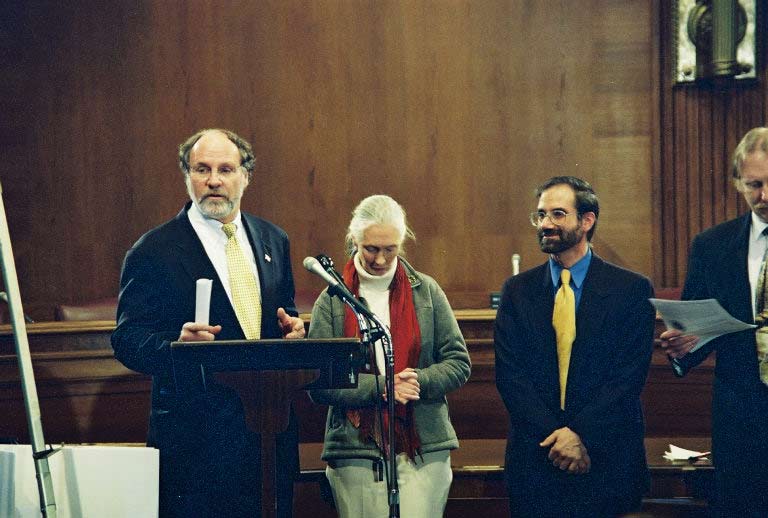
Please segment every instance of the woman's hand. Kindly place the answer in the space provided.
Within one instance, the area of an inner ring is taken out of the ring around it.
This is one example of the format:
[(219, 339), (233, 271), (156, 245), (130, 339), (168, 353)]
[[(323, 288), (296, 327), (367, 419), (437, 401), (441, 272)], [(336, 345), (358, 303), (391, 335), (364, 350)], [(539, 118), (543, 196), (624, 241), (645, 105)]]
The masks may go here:
[[(395, 401), (401, 404), (406, 404), (411, 401), (419, 400), (420, 386), (418, 380), (418, 373), (412, 368), (407, 368), (396, 374), (394, 379)], [(386, 390), (383, 395), (384, 399), (387, 399)]]

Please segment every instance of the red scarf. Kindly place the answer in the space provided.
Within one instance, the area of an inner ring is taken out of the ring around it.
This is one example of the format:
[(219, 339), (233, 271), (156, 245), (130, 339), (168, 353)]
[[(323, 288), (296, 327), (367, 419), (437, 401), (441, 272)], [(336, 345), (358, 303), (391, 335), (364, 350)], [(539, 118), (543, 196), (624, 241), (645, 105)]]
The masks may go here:
[[(421, 336), (413, 299), (412, 289), (404, 267), (398, 260), (395, 274), (390, 287), (389, 303), (390, 309), (390, 330), (392, 337), (394, 356), (394, 371), (395, 375), (408, 367), (417, 368), (421, 348)], [(396, 404), (395, 409), (395, 453), (405, 452), (413, 460), (419, 448), (420, 444), (413, 417), (413, 402), (406, 405)], [(354, 427), (359, 428), (362, 440), (373, 440), (383, 453), (387, 451), (388, 433), (380, 433), (374, 407), (347, 410), (347, 416)], [(354, 264), (354, 255), (346, 264), (343, 271), (343, 279), (354, 295), (359, 296), (359, 277)], [(347, 306), (345, 310), (344, 337), (357, 337), (359, 333), (358, 322), (353, 312)], [(370, 352), (370, 373), (379, 374), (376, 364), (373, 347)], [(389, 417), (387, 406), (383, 405), (383, 421), (384, 431), (388, 430)]]

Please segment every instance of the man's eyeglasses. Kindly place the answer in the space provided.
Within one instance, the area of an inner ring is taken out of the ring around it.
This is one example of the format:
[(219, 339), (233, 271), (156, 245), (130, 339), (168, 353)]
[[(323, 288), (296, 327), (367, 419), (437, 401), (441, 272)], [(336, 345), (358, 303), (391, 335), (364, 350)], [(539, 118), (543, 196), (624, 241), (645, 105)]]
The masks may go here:
[[(205, 165), (197, 165), (190, 168), (189, 172), (197, 176), (204, 177), (210, 176), (212, 174), (212, 170), (209, 166)], [(241, 166), (234, 166), (224, 165), (219, 168), (215, 169), (219, 176), (225, 177), (234, 176), (234, 173), (238, 172)]]
[(554, 225), (560, 226), (565, 223), (567, 217), (571, 214), (579, 214), (577, 213), (568, 213), (567, 211), (560, 209), (555, 209), (549, 212), (543, 211), (537, 211), (530, 213), (529, 220), (534, 227), (540, 226), (543, 222), (545, 218), (549, 218)]

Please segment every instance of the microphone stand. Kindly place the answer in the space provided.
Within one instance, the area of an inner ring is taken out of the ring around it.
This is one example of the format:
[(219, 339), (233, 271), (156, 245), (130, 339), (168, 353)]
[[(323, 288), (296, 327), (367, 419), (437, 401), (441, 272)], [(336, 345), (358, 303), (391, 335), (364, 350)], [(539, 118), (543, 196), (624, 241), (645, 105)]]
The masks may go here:
[(399, 491), (395, 447), (395, 396), (394, 381), (395, 377), (394, 366), (394, 354), (391, 334), (389, 330), (376, 315), (367, 316), (362, 314), (357, 308), (337, 286), (331, 284), (328, 289), (331, 295), (336, 296), (346, 304), (356, 316), (360, 332), (361, 344), (372, 349), (375, 365), (375, 342), (380, 339), (383, 345), (385, 360), (385, 389), (387, 396), (387, 407), (389, 416), (387, 434), (388, 438), (385, 455), (390, 467), (386, 470), (388, 494), (389, 518), (399, 518), (400, 514), (399, 501)]
[(381, 337), (382, 343), (384, 347), (385, 363), (385, 379), (387, 398), (387, 405), (389, 418), (388, 423), (388, 437), (387, 454), (390, 468), (388, 472), (388, 490), (389, 518), (397, 518), (400, 516), (399, 507), (399, 489), (397, 475), (397, 470), (395, 446), (395, 403), (396, 405), (394, 382), (395, 377), (394, 366), (394, 354), (392, 345), (391, 332), (376, 319), (383, 333)]

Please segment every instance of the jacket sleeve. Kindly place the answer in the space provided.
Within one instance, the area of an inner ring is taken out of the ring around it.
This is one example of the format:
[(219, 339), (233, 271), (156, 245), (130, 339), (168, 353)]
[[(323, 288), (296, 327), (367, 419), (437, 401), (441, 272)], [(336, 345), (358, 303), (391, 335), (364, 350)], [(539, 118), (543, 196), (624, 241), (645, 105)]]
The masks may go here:
[[(380, 393), (385, 389), (385, 376), (376, 376), (372, 374), (359, 373), (358, 378), (358, 387), (351, 389), (330, 389), (314, 390), (309, 392), (310, 397), (315, 403), (347, 408), (359, 408), (374, 405), (377, 399), (381, 399)], [(337, 300), (331, 298), (326, 289), (320, 295), (314, 304), (311, 316), (308, 338), (338, 338), (343, 336), (344, 306)]]
[(177, 338), (184, 322), (183, 318), (174, 308), (172, 295), (165, 281), (169, 276), (160, 260), (143, 253), (137, 247), (127, 253), (121, 275), (119, 300), (117, 312), (117, 326), (111, 337), (111, 342), (117, 359), (130, 369), (147, 374), (155, 375), (168, 374), (172, 369), (170, 350), (170, 342)]
[(417, 369), (421, 399), (441, 399), (449, 392), (458, 389), (468, 380), (471, 369), (471, 364), (465, 341), (460, 330), (453, 311), (445, 294), (436, 282), (424, 279), (429, 291), (432, 306), (433, 344), (422, 344), (422, 348), (428, 347), (432, 352), (432, 357), (428, 362), (427, 366)]
[[(701, 241), (701, 236), (696, 236), (693, 241), (689, 256), (687, 273), (681, 298), (683, 300), (698, 300), (716, 297), (708, 291), (706, 280), (706, 246)], [(699, 349), (680, 358), (670, 360), (675, 375), (682, 377), (690, 370), (701, 363), (716, 348), (717, 338), (706, 344)]]
[(283, 261), (283, 284), (279, 290), (280, 296), (277, 306), (283, 308), (290, 316), (298, 316), (298, 312), (295, 303), (295, 289), (290, 250), (290, 243), (287, 235), (283, 234), (282, 239)]

